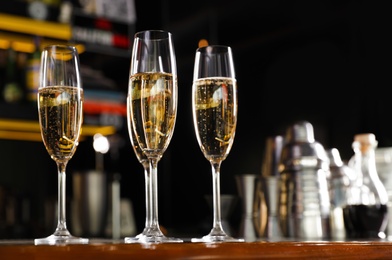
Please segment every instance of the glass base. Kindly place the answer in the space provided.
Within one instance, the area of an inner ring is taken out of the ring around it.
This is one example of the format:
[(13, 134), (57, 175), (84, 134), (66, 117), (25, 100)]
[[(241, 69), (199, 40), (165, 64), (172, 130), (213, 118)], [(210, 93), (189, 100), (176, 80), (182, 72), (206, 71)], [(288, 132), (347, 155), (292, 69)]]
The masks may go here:
[(183, 242), (183, 240), (178, 238), (169, 237), (163, 236), (165, 235), (157, 236), (151, 236), (143, 234), (140, 234), (135, 237), (125, 237), (124, 240), (125, 243), (141, 243), (145, 244), (156, 243), (179, 243)]
[(201, 238), (192, 238), (191, 241), (192, 242), (213, 243), (220, 242), (245, 242), (245, 239), (241, 238), (234, 238), (230, 236), (220, 227), (214, 227), (210, 232), (208, 235), (204, 236)]
[(200, 238), (193, 238), (192, 237), (191, 242), (200, 243), (211, 243), (228, 242), (245, 242), (245, 240), (241, 238), (234, 238), (230, 236), (226, 235), (207, 235)]
[(43, 238), (38, 238), (34, 240), (34, 244), (37, 245), (56, 245), (75, 244), (86, 244), (90, 241), (86, 238), (75, 237), (71, 235), (50, 235), (50, 236)]

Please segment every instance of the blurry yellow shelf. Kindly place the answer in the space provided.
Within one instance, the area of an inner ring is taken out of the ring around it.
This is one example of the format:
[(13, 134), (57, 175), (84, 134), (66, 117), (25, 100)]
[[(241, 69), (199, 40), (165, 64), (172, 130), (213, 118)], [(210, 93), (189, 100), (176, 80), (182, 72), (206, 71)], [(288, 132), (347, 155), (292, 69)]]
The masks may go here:
[(67, 41), (71, 39), (72, 33), (71, 26), (68, 24), (64, 24), (53, 22), (46, 21), (42, 21), (20, 16), (13, 15), (2, 13), (0, 13), (0, 30), (4, 30), (9, 31), (21, 33), (30, 34), (57, 39), (65, 40)]
[[(27, 120), (4, 119), (0, 119), (0, 139), (16, 140), (27, 141), (37, 141), (42, 142), (39, 123), (37, 121)], [(81, 140), (88, 136), (92, 136), (98, 133), (106, 136), (113, 134), (117, 131), (114, 126), (103, 126), (83, 125), (82, 128)]]
[[(12, 46), (16, 51), (30, 53), (35, 50), (34, 41), (33, 36), (41, 36), (41, 47), (50, 44), (72, 44), (70, 43), (72, 36), (72, 29), (70, 25), (52, 22), (35, 20), (30, 18), (7, 14), (0, 13), (0, 49), (6, 49)], [(85, 50), (84, 44), (73, 44), (77, 48), (79, 53), (83, 53)]]

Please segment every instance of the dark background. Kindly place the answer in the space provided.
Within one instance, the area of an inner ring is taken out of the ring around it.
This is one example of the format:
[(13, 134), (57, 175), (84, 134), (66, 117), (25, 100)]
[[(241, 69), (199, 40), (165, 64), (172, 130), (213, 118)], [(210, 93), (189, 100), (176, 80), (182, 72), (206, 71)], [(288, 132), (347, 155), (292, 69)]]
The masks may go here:
[[(212, 226), (211, 212), (204, 197), (212, 192), (211, 166), (200, 151), (193, 129), (191, 107), (191, 91), (194, 55), (200, 39), (207, 39), (210, 44), (228, 45), (232, 47), (238, 84), (239, 110), (235, 141), (231, 151), (221, 168), (221, 193), (238, 195), (234, 176), (247, 173), (261, 174), (261, 166), (266, 138), (275, 135), (284, 135), (288, 126), (299, 120), (307, 120), (313, 125), (316, 139), (327, 149), (337, 147), (345, 161), (353, 154), (351, 147), (353, 136), (358, 133), (371, 132), (375, 134), (380, 147), (392, 146), (391, 104), (389, 95), (391, 67), (389, 34), (391, 22), (387, 1), (319, 1), (297, 1), (205, 0), (197, 1), (165, 0), (155, 1), (135, 0), (137, 20), (133, 30), (162, 29), (172, 32), (177, 57), (179, 100), (178, 116), (172, 141), (158, 166), (159, 216), (160, 223), (175, 234), (187, 235), (207, 233)], [(55, 166), (40, 143), (1, 141), (1, 145), (8, 148), (1, 153), (4, 175), (6, 180), (14, 177), (19, 180), (16, 189), (25, 190), (30, 194), (56, 198), (57, 193)], [(105, 168), (109, 180), (112, 173), (117, 172), (121, 174), (121, 196), (132, 200), (139, 233), (143, 229), (145, 217), (144, 182), (143, 170), (133, 153), (125, 124), (116, 136), (119, 140), (117, 150), (111, 150), (105, 157)], [(86, 52), (80, 56), (81, 62), (101, 71), (109, 78), (114, 80), (119, 91), (127, 93), (130, 57), (118, 57), (112, 55)], [(94, 168), (95, 158), (89, 140), (81, 143), (74, 157), (69, 163), (68, 172), (72, 172)], [(238, 227), (241, 210), (240, 203), (237, 203), (230, 220), (234, 228)], [(5, 160), (6, 155), (13, 160)]]

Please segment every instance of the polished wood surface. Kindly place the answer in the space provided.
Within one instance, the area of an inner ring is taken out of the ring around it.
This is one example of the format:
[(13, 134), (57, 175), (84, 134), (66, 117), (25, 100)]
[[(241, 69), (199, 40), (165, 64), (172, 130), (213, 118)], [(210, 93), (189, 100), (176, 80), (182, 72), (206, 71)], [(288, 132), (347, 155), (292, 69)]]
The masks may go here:
[(125, 244), (120, 242), (92, 240), (88, 245), (44, 246), (35, 246), (32, 242), (26, 241), (0, 241), (0, 260), (13, 259), (53, 259), (57, 260), (66, 259), (109, 259), (113, 260), (130, 259), (170, 259), (172, 260), (183, 259), (284, 259), (392, 259), (392, 242), (385, 242), (381, 241), (373, 242), (282, 242), (270, 242), (262, 241), (239, 243), (220, 243), (210, 244), (185, 242), (183, 243), (161, 244), (144, 245), (138, 244)]

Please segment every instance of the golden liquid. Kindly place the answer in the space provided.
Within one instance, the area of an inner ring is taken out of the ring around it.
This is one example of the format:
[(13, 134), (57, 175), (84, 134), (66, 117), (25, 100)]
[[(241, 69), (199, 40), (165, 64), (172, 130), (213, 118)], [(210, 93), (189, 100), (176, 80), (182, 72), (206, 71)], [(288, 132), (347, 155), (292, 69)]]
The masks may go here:
[(148, 164), (148, 160), (147, 156), (143, 153), (143, 151), (139, 145), (137, 140), (136, 135), (133, 129), (132, 128), (130, 117), (128, 117), (128, 130), (130, 138), (134, 152), (139, 162), (144, 166), (147, 164)]
[(41, 132), (44, 144), (51, 158), (56, 161), (67, 161), (72, 157), (78, 144), (82, 122), (82, 112), (83, 90), (72, 87), (48, 87), (39, 89), (38, 94), (38, 99), (39, 119), (41, 128)]
[(150, 157), (155, 157), (160, 158), (167, 148), (173, 134), (176, 116), (177, 106), (177, 99), (173, 90), (178, 86), (173, 86), (173, 75), (165, 73), (141, 73), (135, 75), (130, 78), (130, 92), (128, 96), (128, 122), (133, 128), (135, 135), (135, 139), (142, 150)]
[(211, 161), (221, 161), (226, 158), (231, 148), (234, 139), (237, 119), (237, 115), (236, 82), (229, 78), (206, 78), (195, 81), (193, 87), (193, 116), (196, 135), (201, 149), (206, 158)]

